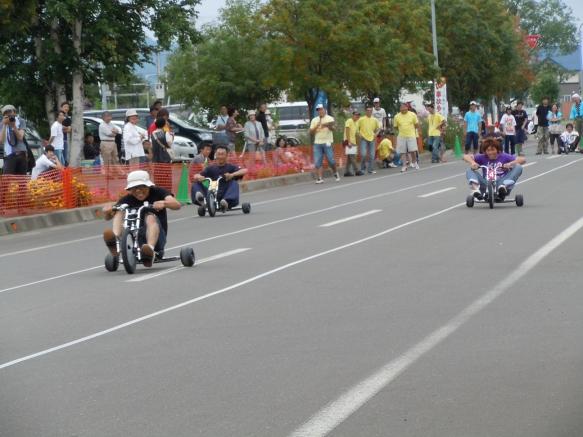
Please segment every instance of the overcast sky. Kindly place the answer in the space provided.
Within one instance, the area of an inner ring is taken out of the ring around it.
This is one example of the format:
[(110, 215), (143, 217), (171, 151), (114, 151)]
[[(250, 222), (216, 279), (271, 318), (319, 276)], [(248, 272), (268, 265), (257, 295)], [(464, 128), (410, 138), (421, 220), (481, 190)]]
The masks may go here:
[[(202, 0), (202, 1), (198, 8), (199, 12), (198, 26), (216, 20), (218, 16), (218, 12), (220, 8), (224, 7), (225, 3), (225, 0)], [(571, 7), (574, 13), (574, 16), (579, 23), (583, 22), (583, 0), (563, 0), (567, 5)]]

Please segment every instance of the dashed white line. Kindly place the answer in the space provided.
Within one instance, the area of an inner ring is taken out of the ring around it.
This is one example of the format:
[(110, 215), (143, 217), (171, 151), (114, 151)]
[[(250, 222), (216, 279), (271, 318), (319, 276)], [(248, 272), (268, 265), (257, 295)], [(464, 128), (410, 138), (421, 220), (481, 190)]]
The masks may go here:
[[(213, 261), (230, 256), (235, 255), (252, 249), (249, 248), (239, 248), (205, 258), (195, 261), (195, 266)], [(162, 271), (135, 277), (124, 282), (140, 282), (148, 280), (164, 275), (186, 268), (187, 267), (181, 266), (170, 268)]]
[(426, 198), (439, 194), (453, 190), (457, 189), (455, 188), (457, 187), (449, 187), (429, 193), (422, 195), (417, 196), (420, 198)]
[(320, 227), (330, 227), (339, 224), (354, 220), (374, 214), (382, 211), (383, 210), (376, 209), (372, 210), (359, 214), (348, 217), (320, 225)]
[(543, 246), (525, 260), (510, 274), (489, 291), (469, 305), (439, 328), (431, 333), (404, 353), (379, 369), (367, 378), (355, 385), (319, 411), (303, 425), (291, 434), (290, 437), (323, 437), (327, 435), (348, 418), (410, 367), (458, 330), (474, 316), (481, 312), (496, 299), (505, 293), (551, 253), (583, 227), (583, 217), (582, 217)]

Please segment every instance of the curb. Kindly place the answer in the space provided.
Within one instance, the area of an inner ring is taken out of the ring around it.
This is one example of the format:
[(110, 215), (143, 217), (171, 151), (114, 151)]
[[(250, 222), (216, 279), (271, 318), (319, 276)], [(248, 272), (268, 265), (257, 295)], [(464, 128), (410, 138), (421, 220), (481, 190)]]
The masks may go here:
[[(56, 226), (67, 225), (95, 220), (103, 218), (102, 209), (103, 205), (94, 205), (92, 206), (79, 208), (68, 210), (62, 210), (48, 213), (26, 216), (0, 219), (0, 236), (47, 228)], [(303, 173), (293, 174), (257, 180), (248, 181), (244, 181), (240, 183), (241, 192), (243, 193), (308, 182), (315, 180), (312, 171)], [(430, 162), (431, 156), (430, 152), (425, 152), (420, 155), (419, 160), (422, 163)], [(331, 170), (327, 169), (324, 173), (328, 178), (332, 175)], [(446, 155), (449, 159), (453, 159), (453, 154), (447, 150)], [(339, 171), (342, 174), (341, 168)]]

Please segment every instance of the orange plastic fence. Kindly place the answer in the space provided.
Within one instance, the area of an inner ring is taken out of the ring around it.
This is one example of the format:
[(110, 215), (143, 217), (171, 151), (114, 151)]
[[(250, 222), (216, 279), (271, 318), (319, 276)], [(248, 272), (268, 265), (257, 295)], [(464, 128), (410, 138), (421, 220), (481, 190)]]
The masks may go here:
[[(63, 209), (94, 205), (119, 199), (125, 192), (126, 177), (129, 172), (138, 169), (148, 170), (154, 183), (177, 194), (183, 165), (179, 163), (171, 164), (157, 164), (147, 163), (134, 166), (126, 165), (67, 168), (61, 171), (53, 170), (42, 174), (35, 181), (28, 176), (0, 175), (0, 216), (6, 217), (27, 215)], [(312, 171), (313, 167), (312, 147), (308, 146), (285, 148), (267, 152), (263, 155), (259, 153), (231, 154), (229, 162), (248, 169), (245, 181)], [(335, 145), (334, 149), (336, 162), (341, 167), (344, 163), (344, 154), (342, 145)], [(202, 164), (189, 164), (189, 194), (192, 176), (202, 170)], [(328, 167), (325, 159), (324, 167)]]

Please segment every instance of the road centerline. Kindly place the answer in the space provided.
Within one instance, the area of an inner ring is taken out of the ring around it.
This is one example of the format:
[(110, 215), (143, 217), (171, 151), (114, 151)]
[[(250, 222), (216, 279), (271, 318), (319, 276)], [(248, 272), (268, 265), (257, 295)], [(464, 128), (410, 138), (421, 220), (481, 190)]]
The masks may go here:
[(344, 223), (371, 215), (383, 211), (379, 209), (375, 209), (369, 211), (358, 214), (348, 217), (330, 222), (320, 225), (320, 227), (330, 227), (335, 225)]
[(426, 198), (456, 189), (456, 187), (448, 187), (446, 188), (418, 196), (420, 198)]

